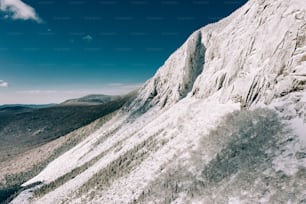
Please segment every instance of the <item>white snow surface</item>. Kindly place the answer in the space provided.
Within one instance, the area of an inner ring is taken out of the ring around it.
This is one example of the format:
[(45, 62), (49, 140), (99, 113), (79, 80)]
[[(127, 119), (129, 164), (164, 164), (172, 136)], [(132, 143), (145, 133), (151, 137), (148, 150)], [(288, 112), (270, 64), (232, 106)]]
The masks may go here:
[[(199, 139), (220, 123), (225, 115), (243, 107), (253, 108), (260, 106), (270, 107), (278, 111), (283, 118), (291, 124), (301, 142), (295, 147), (288, 147), (288, 151), (305, 150), (306, 116), (306, 93), (305, 89), (306, 79), (306, 0), (249, 0), (246, 4), (231, 15), (217, 23), (209, 25), (193, 33), (186, 43), (173, 54), (158, 71), (155, 76), (148, 81), (140, 91), (136, 99), (119, 114), (84, 141), (52, 162), (38, 175), (23, 185), (27, 185), (37, 182), (43, 182), (47, 184), (68, 173), (77, 167), (81, 166), (103, 152), (107, 153), (93, 165), (77, 176), (42, 197), (33, 199), (31, 203), (82, 203), (87, 195), (78, 195), (77, 190), (92, 177), (135, 146), (152, 137), (158, 142), (167, 141), (165, 145), (161, 145), (155, 152), (148, 151), (149, 156), (126, 175), (118, 178), (105, 189), (96, 192), (96, 196), (88, 202), (95, 203), (129, 203), (138, 198), (147, 185), (160, 174), (170, 161), (179, 156), (188, 159), (189, 153), (196, 148)], [(300, 164), (281, 156), (274, 161), (276, 170), (282, 170), (292, 175)], [(239, 203), (239, 198), (232, 197), (229, 203)], [(177, 199), (175, 203), (184, 203), (183, 194), (181, 198)], [(103, 141), (95, 147), (96, 141)], [(22, 199), (21, 194), (16, 200)], [(289, 165), (296, 165), (292, 169)], [(29, 198), (24, 197), (24, 201)]]
[[(82, 203), (81, 197), (75, 200), (69, 200), (79, 187), (96, 173), (107, 166), (112, 161), (127, 151), (151, 136), (155, 135), (157, 140), (169, 139), (168, 143), (150, 156), (128, 175), (115, 181), (106, 191), (97, 192), (100, 198), (91, 202), (96, 203), (128, 203), (133, 199), (138, 197), (139, 195), (149, 182), (159, 175), (161, 166), (165, 165), (179, 155), (186, 151), (196, 147), (199, 139), (204, 135), (209, 133), (210, 129), (220, 122), (223, 116), (235, 110), (239, 110), (240, 105), (236, 103), (226, 104), (216, 104), (208, 100), (196, 99), (187, 99), (181, 101), (172, 107), (177, 111), (173, 113), (172, 108), (160, 115), (156, 115), (152, 121), (151, 113), (148, 113), (149, 117), (143, 115), (140, 119), (146, 121), (146, 126), (136, 124), (121, 124), (123, 132), (119, 131), (110, 138), (112, 142), (121, 140), (126, 137), (130, 138), (123, 143), (123, 148), (118, 152), (111, 151), (90, 168), (55, 190), (36, 200), (32, 203), (58, 203), (64, 200), (68, 200), (73, 203)], [(64, 155), (53, 162), (39, 175), (28, 182), (27, 184), (33, 183), (39, 181), (44, 181), (48, 183), (62, 175), (69, 170), (62, 168), (63, 164), (67, 163), (67, 155), (69, 159), (77, 161), (80, 156), (72, 149)], [(103, 147), (99, 148), (101, 152), (108, 147), (108, 142), (105, 140)], [(157, 135), (160, 130), (164, 130), (164, 134)], [(85, 147), (87, 142), (85, 141), (79, 145)], [(64, 172), (53, 171), (53, 169), (59, 170), (64, 169)], [(185, 123), (192, 123), (192, 126), (186, 126)], [(82, 148), (80, 151), (86, 153), (87, 147), (84, 152)], [(199, 114), (198, 118), (193, 116)], [(97, 138), (99, 135), (94, 134)], [(103, 137), (102, 133), (99, 137)], [(71, 166), (70, 170), (74, 169)]]

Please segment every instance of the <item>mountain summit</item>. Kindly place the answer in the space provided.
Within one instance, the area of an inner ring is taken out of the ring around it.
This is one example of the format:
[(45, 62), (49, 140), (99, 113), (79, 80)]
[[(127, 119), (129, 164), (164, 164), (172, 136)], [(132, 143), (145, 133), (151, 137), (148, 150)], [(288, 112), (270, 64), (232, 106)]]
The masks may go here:
[(214, 24), (209, 25), (193, 33), (183, 46), (174, 53), (157, 72), (139, 91), (137, 98), (129, 103), (98, 130), (52, 162), (38, 175), (23, 185), (39, 184), (21, 193), (12, 203), (306, 203), (306, 89), (306, 1), (298, 0), (250, 0), (242, 7), (228, 17)]

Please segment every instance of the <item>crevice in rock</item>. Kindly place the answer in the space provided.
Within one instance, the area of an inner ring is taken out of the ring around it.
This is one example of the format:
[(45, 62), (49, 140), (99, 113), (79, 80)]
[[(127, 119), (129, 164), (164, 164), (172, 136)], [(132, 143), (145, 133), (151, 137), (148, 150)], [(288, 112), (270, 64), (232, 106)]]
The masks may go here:
[(226, 77), (226, 73), (223, 73), (217, 80), (217, 90), (219, 90), (223, 87)]
[(248, 92), (245, 102), (247, 107), (249, 107), (253, 104), (257, 102), (260, 98), (260, 94), (263, 87), (265, 83), (264, 82), (265, 79), (264, 78), (262, 82), (259, 76), (256, 76), (253, 81), (251, 86)]
[(185, 98), (192, 89), (195, 82), (198, 76), (202, 73), (204, 65), (205, 59), (205, 55), (206, 49), (202, 42), (202, 34), (199, 30), (198, 35), (195, 43), (194, 50), (192, 50), (188, 57), (186, 66), (186, 72), (183, 80), (183, 84), (181, 85), (179, 89), (180, 99)]

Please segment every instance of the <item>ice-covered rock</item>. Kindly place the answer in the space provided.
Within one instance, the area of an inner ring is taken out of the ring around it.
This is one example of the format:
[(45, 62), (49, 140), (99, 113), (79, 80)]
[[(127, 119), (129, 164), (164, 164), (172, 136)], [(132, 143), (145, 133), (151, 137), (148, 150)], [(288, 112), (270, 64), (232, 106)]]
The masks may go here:
[(268, 0), (262, 1), (251, 0), (231, 15), (217, 23), (209, 25), (195, 32), (180, 49), (175, 52), (158, 71), (154, 77), (147, 82), (140, 92), (138, 102), (146, 107), (158, 104), (162, 106), (171, 105), (189, 94), (198, 98), (207, 98), (217, 93), (219, 96), (217, 100), (224, 103), (233, 100), (242, 102), (244, 106), (249, 107), (259, 103), (270, 104), (273, 99), (283, 97), (293, 92), (303, 91), (306, 83), (305, 67), (306, 63), (306, 2), (297, 0)]
[(202, 73), (203, 69), (206, 49), (202, 42), (202, 32), (195, 32), (187, 41), (184, 45), (173, 54), (170, 57), (165, 63), (157, 72), (154, 77), (147, 81), (147, 82), (140, 91), (138, 97), (132, 105), (132, 107), (137, 109), (142, 108), (140, 110), (144, 111), (149, 109), (151, 107), (157, 105), (163, 107), (167, 106), (168, 107), (172, 105), (187, 96), (187, 95), (192, 89), (194, 83), (198, 76)]

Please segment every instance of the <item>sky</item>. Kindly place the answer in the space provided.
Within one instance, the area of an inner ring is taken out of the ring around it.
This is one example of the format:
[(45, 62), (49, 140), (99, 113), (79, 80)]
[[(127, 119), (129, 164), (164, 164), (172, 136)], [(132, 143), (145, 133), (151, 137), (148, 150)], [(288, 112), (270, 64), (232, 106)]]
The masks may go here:
[(36, 104), (59, 103), (67, 99), (79, 97), (89, 94), (109, 94), (114, 95), (126, 93), (141, 86), (145, 81), (149, 79), (173, 52), (180, 47), (192, 32), (206, 25), (217, 21), (227, 16), (244, 4), (248, 0), (86, 0), (0, 0), (0, 104)]

